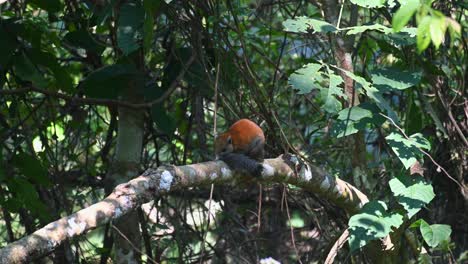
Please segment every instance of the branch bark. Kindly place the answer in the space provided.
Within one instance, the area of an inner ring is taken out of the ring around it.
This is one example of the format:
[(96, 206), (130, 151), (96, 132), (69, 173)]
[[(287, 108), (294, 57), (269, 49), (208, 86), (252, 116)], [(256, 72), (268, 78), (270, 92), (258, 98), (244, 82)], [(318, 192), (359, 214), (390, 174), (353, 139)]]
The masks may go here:
[[(223, 161), (212, 161), (184, 166), (162, 166), (156, 169), (149, 169), (139, 176), (125, 183), (118, 185), (110, 195), (103, 200), (68, 216), (62, 218), (49, 224), (30, 235), (8, 245), (0, 250), (0, 263), (29, 263), (34, 260), (50, 253), (65, 241), (83, 234), (99, 226), (119, 218), (124, 215), (133, 211), (142, 204), (152, 200), (156, 196), (163, 195), (173, 190), (205, 184), (230, 182), (240, 175), (234, 173)], [(273, 159), (268, 159), (263, 163), (264, 171), (260, 180), (266, 182), (280, 182), (292, 184), (327, 198), (350, 213), (356, 212), (362, 205), (368, 201), (367, 197), (355, 187), (327, 173), (318, 167), (311, 164), (300, 163), (295, 156), (286, 155)]]

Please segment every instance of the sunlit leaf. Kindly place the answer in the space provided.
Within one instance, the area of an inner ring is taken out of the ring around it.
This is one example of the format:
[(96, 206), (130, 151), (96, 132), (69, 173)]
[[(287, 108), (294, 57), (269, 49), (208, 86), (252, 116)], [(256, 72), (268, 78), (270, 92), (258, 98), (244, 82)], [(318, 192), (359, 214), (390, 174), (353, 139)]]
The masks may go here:
[(283, 22), (284, 27), (286, 32), (303, 33), (307, 33), (311, 29), (316, 32), (323, 32), (321, 33), (333, 32), (337, 30), (336, 27), (326, 21), (314, 19), (302, 16), (292, 19), (288, 19)]
[(350, 218), (348, 223), (350, 234), (349, 243), (352, 251), (356, 250), (366, 245), (370, 241), (385, 237), (389, 234), (393, 227), (398, 228), (403, 222), (403, 216), (397, 213), (388, 213), (386, 203), (379, 201), (371, 201), (363, 206), (359, 214), (354, 215)]
[(392, 149), (403, 164), (406, 169), (410, 168), (417, 160), (422, 154), (419, 148), (423, 149), (430, 150), (430, 143), (420, 134), (415, 134), (411, 136), (407, 139), (400, 134), (394, 132), (389, 135), (386, 138), (388, 144)]
[(352, 3), (358, 5), (362, 7), (370, 8), (374, 8), (383, 7), (386, 1), (387, 0), (351, 0)]
[(422, 73), (421, 71), (402, 70), (394, 68), (377, 68), (371, 72), (372, 81), (375, 87), (377, 85), (380, 91), (381, 88), (390, 90), (394, 89), (401, 90), (406, 89), (415, 85), (419, 83), (421, 79)]
[(392, 25), (393, 29), (397, 32), (401, 30), (409, 21), (420, 5), (419, 0), (409, 0), (404, 4), (402, 4), (402, 5), (393, 17), (392, 21)]
[(423, 177), (419, 177), (401, 176), (402, 177), (395, 178), (389, 181), (389, 185), (397, 200), (405, 209), (408, 213), (408, 217), (410, 218), (420, 211), (421, 208), (429, 203), (435, 196), (432, 185), (426, 182)]

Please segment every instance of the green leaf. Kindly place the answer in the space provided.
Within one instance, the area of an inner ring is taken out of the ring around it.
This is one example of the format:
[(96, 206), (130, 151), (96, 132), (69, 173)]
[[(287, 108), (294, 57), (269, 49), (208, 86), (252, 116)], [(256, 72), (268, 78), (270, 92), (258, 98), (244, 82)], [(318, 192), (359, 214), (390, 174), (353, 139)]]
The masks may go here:
[(169, 136), (171, 136), (174, 132), (176, 128), (175, 120), (170, 113), (159, 104), (155, 104), (151, 109), (151, 115), (154, 122), (156, 123), (157, 127), (167, 134)]
[(36, 157), (29, 155), (25, 153), (22, 153), (15, 156), (12, 160), (13, 165), (19, 170), (19, 172), (35, 183), (45, 185), (51, 184), (48, 178), (48, 173), (46, 168), (42, 164)]
[(367, 95), (376, 103), (379, 108), (385, 112), (386, 112), (387, 116), (391, 118), (396, 124), (399, 124), (399, 119), (397, 115), (386, 100), (384, 98), (382, 94), (377, 88), (371, 86), (369, 87), (364, 87)]
[(350, 233), (349, 244), (350, 242), (351, 251), (354, 251), (366, 245), (370, 241), (385, 237), (389, 234), (393, 227), (398, 228), (403, 222), (403, 216), (397, 213), (388, 213), (386, 203), (379, 201), (371, 201), (363, 206), (360, 213), (351, 217), (348, 224)]
[(410, 0), (405, 3), (405, 4), (401, 6), (394, 16), (392, 20), (392, 26), (395, 32), (397, 32), (401, 30), (409, 21), (420, 5), (419, 0)]
[(422, 148), (430, 150), (430, 143), (420, 134), (415, 134), (409, 137), (409, 139), (404, 138), (403, 136), (394, 132), (386, 137), (387, 142), (392, 149), (403, 164), (407, 170), (409, 168), (418, 160), (416, 159), (422, 155), (422, 152), (417, 148)]
[(408, 213), (408, 218), (410, 218), (420, 211), (421, 208), (429, 203), (435, 196), (432, 185), (428, 183), (421, 177), (400, 176), (402, 177), (395, 178), (389, 181), (390, 188), (396, 197), (398, 202), (403, 206)]
[(140, 79), (144, 76), (132, 65), (128, 64), (117, 64), (115, 65), (107, 66), (97, 70), (91, 73), (80, 85), (83, 90), (87, 96), (98, 98), (116, 98), (120, 93), (124, 89), (129, 86), (131, 81)]
[[(67, 72), (66, 68), (59, 64), (57, 58), (53, 55), (51, 53), (35, 49), (29, 51), (31, 60), (36, 64), (43, 66), (48, 69), (52, 73), (55, 80), (55, 85), (57, 89), (56, 90), (60, 89), (66, 91), (72, 91), (73, 82), (72, 78), (68, 72)], [(49, 89), (51, 88), (49, 84)]]
[(370, 125), (380, 126), (381, 124), (385, 122), (385, 118), (378, 114), (379, 110), (376, 105), (368, 102), (365, 102), (353, 107), (344, 109), (338, 113), (338, 117), (331, 130), (331, 135), (338, 138), (350, 135), (365, 129)]
[(28, 4), (32, 4), (50, 13), (55, 13), (61, 11), (59, 10), (63, 10), (62, 4), (60, 0), (45, 0), (47, 1), (41, 0), (29, 0), (28, 3)]
[(3, 166), (2, 165), (4, 161), (3, 162), (3, 157), (2, 150), (0, 147), (0, 184), (4, 181), (5, 181), (6, 178)]
[(14, 63), (15, 73), (23, 80), (32, 82), (33, 85), (40, 88), (47, 88), (48, 84), (47, 80), (44, 77), (37, 68), (37, 66), (32, 63), (29, 57), (22, 53), (14, 57)]
[(294, 73), (290, 75), (288, 83), (293, 87), (293, 89), (299, 90), (298, 94), (305, 94), (310, 93), (313, 89), (317, 89), (322, 88), (320, 84), (317, 85), (317, 83), (321, 83), (325, 80), (319, 70), (324, 66), (321, 64), (309, 63), (302, 68), (298, 70)]
[(379, 68), (372, 71), (371, 74), (373, 84), (381, 90), (382, 87), (385, 90), (403, 90), (418, 84), (421, 80), (422, 72), (420, 71), (401, 70), (394, 68)]
[(154, 18), (155, 14), (159, 11), (161, 3), (160, 1), (156, 0), (143, 0), (143, 7), (145, 12), (145, 16), (143, 28), (144, 35), (143, 36), (143, 47), (145, 51), (149, 51), (154, 37)]
[(80, 30), (76, 31), (70, 32), (64, 36), (64, 40), (68, 42), (68, 44), (73, 46), (82, 48), (86, 50), (91, 51), (97, 54), (97, 55), (101, 55), (105, 48), (102, 44), (96, 41), (97, 36), (85, 30)]
[(371, 8), (378, 8), (383, 7), (386, 1), (387, 0), (351, 0), (352, 3), (358, 5), (362, 7)]
[(136, 50), (140, 48), (142, 39), (143, 37), (142, 28), (144, 20), (144, 11), (140, 4), (135, 2), (125, 2), (120, 8), (120, 14), (118, 23), (117, 34), (117, 43), (119, 48), (123, 51), (124, 55), (127, 55)]
[(348, 30), (347, 35), (352, 35), (362, 33), (368, 30), (374, 30), (379, 31), (385, 34), (388, 34), (392, 32), (391, 28), (389, 28), (380, 24), (373, 24), (375, 25), (371, 25), (357, 26), (353, 27), (345, 28), (345, 30)]
[(439, 245), (441, 242), (449, 240), (452, 231), (450, 226), (449, 225), (437, 224), (430, 225), (422, 219), (420, 226), (420, 231), (425, 241), (429, 246), (433, 248)]
[(338, 87), (339, 85), (343, 83), (343, 79), (339, 75), (333, 74), (330, 70), (329, 73), (329, 85), (328, 89), (321, 89), (321, 96), (325, 103), (324, 104), (324, 110), (328, 112), (329, 113), (336, 113), (341, 110), (342, 106), (340, 101), (336, 98), (338, 97), (347, 98), (345, 94), (342, 92), (342, 88)]
[(12, 57), (18, 45), (18, 44), (15, 39), (15, 33), (10, 31), (8, 33), (4, 28), (2, 24), (0, 24), (0, 71), (3, 71), (9, 62), (11, 57)]
[(445, 17), (441, 17), (435, 16), (431, 18), (430, 26), (430, 33), (432, 42), (436, 48), (437, 49), (439, 48), (442, 43), (443, 42), (445, 33), (446, 27)]
[(34, 186), (30, 182), (25, 180), (21, 178), (14, 178), (9, 182), (8, 186), (11, 191), (16, 194), (15, 200), (10, 200), (10, 205), (14, 208), (18, 206), (18, 205), (29, 210), (30, 210), (40, 217), (41, 219), (46, 220), (51, 216), (47, 214), (48, 209), (41, 200)]
[(417, 48), (419, 53), (420, 53), (426, 49), (429, 45), (431, 41), (430, 29), (431, 17), (429, 16), (425, 16), (421, 21), (418, 26), (417, 31)]
[(301, 16), (294, 19), (288, 19), (285, 21), (283, 21), (283, 26), (286, 32), (303, 33), (308, 33), (308, 30), (313, 29), (313, 31), (318, 32), (326, 33), (330, 32), (334, 32), (337, 30), (336, 27), (329, 23), (324, 21), (310, 18), (303, 16)]

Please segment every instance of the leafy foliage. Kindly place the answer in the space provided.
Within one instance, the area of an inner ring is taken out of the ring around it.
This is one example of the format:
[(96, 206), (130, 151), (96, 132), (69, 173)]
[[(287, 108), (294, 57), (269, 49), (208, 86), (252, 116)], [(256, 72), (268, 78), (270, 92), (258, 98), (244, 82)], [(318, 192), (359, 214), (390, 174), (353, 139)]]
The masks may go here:
[(398, 228), (403, 222), (403, 216), (398, 213), (391, 213), (387, 212), (388, 209), (386, 203), (379, 201), (372, 201), (366, 204), (365, 204), (360, 213), (353, 216), (349, 219), (349, 226), (350, 234), (349, 243), (352, 251), (356, 250), (366, 245), (369, 241), (384, 237), (389, 234), (393, 227)]
[(390, 188), (395, 196), (397, 200), (405, 209), (408, 213), (408, 218), (413, 217), (416, 213), (420, 211), (422, 207), (428, 204), (435, 196), (432, 186), (428, 183), (419, 177), (415, 177), (401, 176), (402, 177), (395, 178), (389, 181)]

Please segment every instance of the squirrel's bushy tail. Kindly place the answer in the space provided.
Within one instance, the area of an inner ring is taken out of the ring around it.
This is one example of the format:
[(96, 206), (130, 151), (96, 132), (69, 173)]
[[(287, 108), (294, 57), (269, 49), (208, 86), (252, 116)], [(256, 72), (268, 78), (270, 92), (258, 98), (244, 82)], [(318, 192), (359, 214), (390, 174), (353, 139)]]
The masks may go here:
[(260, 177), (262, 173), (263, 169), (262, 164), (251, 158), (243, 154), (237, 153), (223, 153), (219, 155), (219, 159), (223, 161), (233, 170), (241, 173), (248, 174), (252, 175), (256, 177)]

